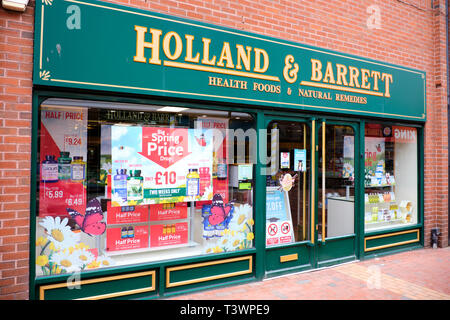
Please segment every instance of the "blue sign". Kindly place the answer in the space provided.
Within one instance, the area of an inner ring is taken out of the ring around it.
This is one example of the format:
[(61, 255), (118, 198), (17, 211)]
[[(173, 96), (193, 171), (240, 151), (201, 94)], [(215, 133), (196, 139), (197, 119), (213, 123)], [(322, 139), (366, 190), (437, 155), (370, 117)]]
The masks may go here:
[(300, 172), (306, 171), (306, 149), (294, 149), (294, 170), (297, 171), (302, 171)]
[(272, 222), (276, 222), (280, 220), (286, 220), (287, 218), (285, 195), (282, 190), (271, 190), (267, 189), (266, 198), (266, 219)]

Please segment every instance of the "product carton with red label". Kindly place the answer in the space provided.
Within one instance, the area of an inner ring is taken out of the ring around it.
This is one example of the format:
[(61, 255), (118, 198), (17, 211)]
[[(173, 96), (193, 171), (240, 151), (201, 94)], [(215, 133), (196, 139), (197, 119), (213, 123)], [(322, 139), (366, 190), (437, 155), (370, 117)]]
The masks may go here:
[(188, 222), (183, 222), (179, 223), (171, 224), (166, 224), (150, 225), (150, 247), (154, 248), (155, 247), (168, 246), (175, 245), (184, 244), (188, 243)]
[(108, 225), (113, 224), (122, 224), (146, 222), (148, 221), (148, 205), (134, 206), (112, 207), (110, 201), (108, 201), (107, 206), (107, 221)]
[(185, 219), (187, 218), (187, 209), (188, 211), (187, 203), (182, 202), (178, 203), (158, 204), (150, 205), (150, 221), (162, 221), (166, 220)]
[(109, 228), (106, 233), (107, 237), (107, 251), (111, 251), (128, 250), (137, 249), (148, 248), (149, 240), (148, 225), (140, 226), (126, 226), (114, 228)]

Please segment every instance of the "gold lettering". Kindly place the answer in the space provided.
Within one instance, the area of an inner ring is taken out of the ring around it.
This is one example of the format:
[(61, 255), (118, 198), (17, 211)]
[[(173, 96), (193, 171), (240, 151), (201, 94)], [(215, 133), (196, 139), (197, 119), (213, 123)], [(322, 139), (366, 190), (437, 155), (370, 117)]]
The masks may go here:
[(373, 90), (378, 91), (379, 91), (378, 85), (378, 81), (380, 77), (380, 72), (376, 71), (371, 71), (371, 75), (374, 80), (374, 83)]
[(186, 41), (186, 54), (185, 61), (190, 62), (197, 63), (199, 62), (200, 54), (198, 51), (195, 57), (192, 57), (193, 44), (194, 36), (190, 35), (185, 35)]
[(311, 59), (311, 64), (312, 68), (311, 75), (311, 80), (314, 81), (321, 81), (323, 76), (321, 71), (322, 65), (321, 61), (315, 59)]
[(385, 92), (384, 96), (386, 97), (390, 97), (390, 83), (394, 82), (393, 81), (393, 78), (391, 74), (382, 73), (381, 80), (385, 82)]
[(328, 83), (336, 84), (335, 83), (334, 75), (333, 71), (332, 64), (331, 62), (327, 62), (327, 65), (324, 77), (323, 82)]
[(366, 69), (361, 69), (361, 88), (370, 90), (371, 85), (369, 81), (368, 83), (368, 78), (370, 75), (370, 71)]
[(146, 59), (144, 53), (145, 48), (149, 48), (152, 49), (152, 53), (151, 57), (148, 61), (148, 63), (155, 64), (161, 64), (161, 60), (159, 58), (159, 47), (160, 37), (163, 31), (156, 29), (150, 29), (150, 33), (152, 34), (152, 42), (145, 42), (145, 35), (147, 31), (146, 27), (139, 26), (135, 26), (135, 31), (137, 32), (136, 47), (136, 54), (133, 59), (134, 61), (139, 62), (146, 63)]
[(237, 51), (237, 62), (236, 69), (242, 69), (241, 62), (242, 61), (244, 65), (244, 68), (248, 71), (250, 71), (250, 67), (251, 61), (250, 56), (251, 58), (250, 50), (251, 52), (252, 47), (248, 46), (245, 47), (246, 51), (245, 53), (243, 46), (238, 44), (236, 45)]
[(216, 57), (214, 55), (212, 59), (209, 59), (209, 47), (211, 40), (212, 39), (202, 38), (203, 46), (203, 58), (201, 62), (203, 64), (211, 65), (215, 65)]
[(340, 85), (348, 86), (348, 83), (346, 78), (347, 72), (347, 67), (344, 65), (340, 64), (336, 64), (337, 72), (337, 84)]
[[(175, 60), (179, 58), (182, 52), (182, 47), (183, 47), (182, 43), (181, 38), (178, 34), (172, 31), (170, 31), (164, 36), (163, 43), (163, 50), (167, 58), (171, 60)], [(175, 51), (173, 54), (170, 50), (170, 43), (172, 38), (175, 38)]]
[[(263, 73), (266, 72), (269, 66), (269, 58), (267, 53), (265, 50), (257, 48), (254, 49), (255, 55), (255, 62), (254, 71), (257, 72)], [(262, 67), (261, 66), (261, 54), (263, 57), (264, 63)]]
[(217, 62), (217, 66), (219, 66), (223, 67), (224, 65), (223, 60), (225, 60), (227, 61), (226, 66), (228, 68), (234, 68), (234, 64), (232, 60), (231, 52), (230, 47), (228, 42), (224, 42), (220, 58), (218, 64)]
[(351, 66), (349, 66), (350, 76), (350, 81), (349, 86), (351, 87), (355, 87), (355, 85), (358, 89), (360, 86), (358, 78), (359, 76), (359, 72), (358, 68)]

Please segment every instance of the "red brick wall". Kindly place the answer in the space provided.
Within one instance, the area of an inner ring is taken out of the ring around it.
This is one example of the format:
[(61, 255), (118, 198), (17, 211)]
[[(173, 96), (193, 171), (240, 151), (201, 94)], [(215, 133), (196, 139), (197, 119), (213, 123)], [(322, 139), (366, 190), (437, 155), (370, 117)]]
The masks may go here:
[(34, 8), (30, 7), (22, 14), (4, 10), (0, 7), (0, 299), (27, 299), (28, 295), (30, 211), (29, 213), (30, 191), (31, 115), (34, 19)]
[[(303, 1), (191, 0), (178, 1), (168, 0), (117, 0), (112, 2), (122, 4), (280, 38), (423, 70), (427, 72), (427, 123), (425, 129), (425, 245), (430, 246), (430, 228), (439, 227), (441, 231), (440, 246), (448, 246), (448, 177), (447, 104), (446, 95), (447, 91), (445, 45), (445, 0), (331, 0)], [(0, 299), (26, 299), (28, 295), (28, 277), (30, 173), (31, 109), (32, 79), (32, 55), (34, 12), (34, 1), (32, 0), (25, 13), (16, 13), (0, 8), (0, 236)], [(379, 28), (369, 28), (367, 22), (373, 13), (367, 13), (370, 5), (378, 5), (380, 16)]]

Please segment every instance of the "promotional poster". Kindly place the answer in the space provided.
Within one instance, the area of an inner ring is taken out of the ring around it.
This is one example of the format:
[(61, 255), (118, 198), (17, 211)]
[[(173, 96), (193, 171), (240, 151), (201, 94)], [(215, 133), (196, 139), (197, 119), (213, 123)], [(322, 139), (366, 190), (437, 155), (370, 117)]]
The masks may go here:
[[(114, 175), (112, 179), (112, 206), (118, 206), (166, 203), (212, 200), (212, 192), (209, 192), (212, 184), (212, 138), (211, 133), (200, 130), (181, 128), (158, 127), (122, 126), (118, 125), (111, 128), (112, 160), (112, 171)], [(200, 185), (200, 174), (203, 174), (202, 185)]]
[(60, 215), (65, 212), (66, 207), (71, 207), (78, 211), (83, 212), (86, 208), (86, 188), (85, 190), (86, 176), (87, 142), (87, 113), (86, 109), (80, 108), (60, 108), (51, 107), (42, 109), (41, 114), (40, 157), (39, 210), (39, 217)]

